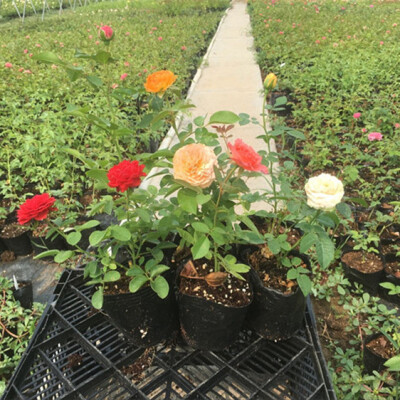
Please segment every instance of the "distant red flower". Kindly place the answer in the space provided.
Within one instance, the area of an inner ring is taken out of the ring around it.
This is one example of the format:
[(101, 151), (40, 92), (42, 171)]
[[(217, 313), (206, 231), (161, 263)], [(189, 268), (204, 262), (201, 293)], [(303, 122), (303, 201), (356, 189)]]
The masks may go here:
[(113, 38), (114, 34), (113, 30), (110, 26), (106, 25), (100, 27), (100, 38), (104, 41), (111, 41)]
[(13, 64), (9, 62), (6, 62), (4, 65), (5, 68), (12, 68), (13, 66)]
[(359, 119), (361, 117), (361, 113), (357, 112), (353, 114), (353, 118), (355, 119)]
[(46, 219), (50, 211), (58, 210), (53, 206), (56, 200), (56, 199), (52, 197), (51, 198), (49, 194), (45, 193), (40, 195), (36, 195), (32, 198), (27, 200), (22, 204), (17, 212), (18, 223), (22, 225), (34, 220), (40, 221)]
[(140, 165), (138, 161), (132, 161), (124, 160), (110, 169), (107, 174), (108, 180), (109, 178), (108, 186), (114, 188), (120, 192), (125, 192), (127, 189), (136, 187), (140, 185), (141, 181), (141, 177), (146, 176), (146, 173), (142, 172), (146, 165)]
[(125, 73), (120, 76), (120, 80), (122, 81), (126, 79), (128, 75), (129, 74)]
[(236, 139), (235, 144), (228, 143), (228, 146), (231, 152), (231, 160), (239, 166), (244, 169), (250, 171), (258, 171), (264, 173), (268, 173), (268, 168), (262, 164), (261, 165), (262, 158), (252, 147), (247, 145), (240, 139)]
[(369, 141), (373, 141), (377, 140), (378, 141), (382, 140), (383, 136), (380, 132), (372, 132), (368, 134), (368, 139)]

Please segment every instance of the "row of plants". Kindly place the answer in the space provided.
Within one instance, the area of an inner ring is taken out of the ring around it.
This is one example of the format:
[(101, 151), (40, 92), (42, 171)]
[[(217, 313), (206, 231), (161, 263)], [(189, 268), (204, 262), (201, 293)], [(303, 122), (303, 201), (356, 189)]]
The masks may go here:
[[(0, 160), (0, 177), (1, 215), (13, 210), (23, 197), (52, 189), (74, 207), (85, 202), (84, 195), (93, 195), (93, 182), (85, 177), (83, 163), (72, 154), (66, 154), (65, 148), (72, 148), (103, 166), (111, 166), (116, 159), (108, 156), (121, 152), (126, 156), (156, 148), (169, 125), (167, 120), (149, 125), (149, 97), (144, 85), (147, 76), (156, 70), (167, 68), (173, 69), (179, 78), (175, 91), (185, 93), (222, 15), (229, 2), (225, 0), (176, 0), (160, 2), (145, 1), (131, 2), (101, 2), (80, 8), (78, 13), (70, 11), (49, 17), (43, 25), (34, 18), (28, 18), (23, 26), (17, 21), (2, 24), (0, 70), (2, 86), (0, 126), (3, 155)], [(98, 63), (108, 62), (102, 56), (107, 49), (99, 36), (100, 21), (106, 17), (110, 26), (119, 26), (112, 46), (114, 61), (98, 74)], [(54, 63), (47, 66), (38, 64), (34, 57), (41, 52), (56, 52), (69, 67), (68, 72), (73, 81)], [(98, 118), (96, 124), (83, 124), (73, 117), (86, 111), (81, 108), (93, 101), (92, 118)], [(108, 126), (115, 126), (116, 120), (121, 129), (109, 136)], [(163, 100), (173, 107), (173, 94)], [(95, 54), (99, 55), (95, 61), (87, 56)], [(98, 80), (93, 80), (92, 75), (97, 75)], [(88, 88), (85, 81), (91, 82)]]
[[(280, 76), (277, 91), (270, 96), (270, 101), (281, 107), (274, 115), (272, 126), (278, 137), (278, 145), (286, 163), (292, 161), (297, 167), (291, 181), (300, 187), (304, 181), (327, 170), (343, 181), (351, 210), (349, 218), (334, 234), (336, 247), (334, 263), (326, 270), (315, 264), (313, 293), (316, 298), (315, 305), (320, 321), (320, 332), (339, 399), (358, 399), (399, 398), (396, 387), (399, 349), (396, 307), (399, 303), (400, 253), (399, 181), (398, 110), (396, 95), (396, 79), (391, 73), (394, 47), (398, 36), (395, 4), (386, 2), (319, 2), (264, 1), (254, 0), (249, 2), (249, 7), (259, 62), (264, 74), (271, 70)], [(290, 127), (295, 127), (304, 132), (305, 141), (279, 141), (279, 126), (282, 120)], [(370, 366), (370, 348), (382, 356), (377, 364)], [(384, 362), (394, 357), (387, 365), (392, 372), (385, 369)], [(378, 338), (368, 336), (374, 332)]]

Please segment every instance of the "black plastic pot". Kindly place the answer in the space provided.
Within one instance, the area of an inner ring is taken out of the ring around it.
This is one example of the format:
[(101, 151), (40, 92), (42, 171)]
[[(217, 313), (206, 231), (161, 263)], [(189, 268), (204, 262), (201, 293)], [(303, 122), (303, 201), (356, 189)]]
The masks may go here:
[[(391, 302), (397, 305), (400, 305), (400, 294), (396, 295), (391, 295), (389, 294), (389, 290), (380, 286), (379, 287), (379, 293), (380, 297), (387, 301)], [(400, 279), (393, 275), (385, 271), (384, 272), (381, 282), (389, 282), (395, 285), (400, 286)], [(389, 254), (385, 256), (385, 263), (389, 263), (397, 261), (400, 265), (400, 257), (396, 257), (396, 255), (394, 254)]]
[[(39, 254), (48, 250), (52, 250), (54, 249), (61, 250), (66, 249), (66, 242), (64, 238), (59, 235), (53, 238), (39, 237), (31, 237), (31, 241), (33, 250), (35, 254)], [(41, 259), (51, 259), (54, 257), (45, 257)]]
[(179, 293), (178, 298), (180, 326), (182, 338), (192, 347), (196, 349), (216, 351), (221, 350), (230, 345), (237, 339), (249, 308), (250, 304), (243, 307), (233, 307), (221, 304), (195, 296)]
[[(252, 269), (250, 272), (250, 277), (254, 293), (254, 298), (246, 319), (246, 324), (261, 336), (270, 340), (286, 340), (293, 336), (302, 325), (306, 304), (306, 299), (299, 287), (293, 293), (285, 294), (272, 288), (265, 287), (257, 272)], [(295, 254), (299, 257), (310, 267), (309, 259), (305, 255)]]
[(363, 355), (364, 371), (371, 375), (374, 370), (379, 372), (385, 369), (384, 364), (388, 359), (381, 356), (371, 351), (366, 345), (371, 341), (382, 335), (382, 333), (378, 332), (364, 338), (363, 343)]
[(15, 237), (11, 238), (5, 238), (3, 237), (1, 238), (3, 242), (6, 246), (8, 250), (12, 251), (16, 256), (22, 256), (30, 254), (33, 250), (31, 244), (30, 237), (28, 232), (23, 232), (23, 233)]
[[(353, 268), (341, 259), (345, 276), (349, 279), (349, 281), (353, 283), (356, 282), (361, 283), (372, 295), (376, 295), (378, 291), (379, 285), (382, 279), (384, 272), (382, 264), (382, 269), (378, 271), (370, 273), (365, 273)], [(342, 258), (345, 253), (345, 251), (342, 255)]]
[(26, 309), (30, 309), (32, 308), (33, 300), (33, 291), (32, 282), (30, 281), (18, 281), (19, 288), (13, 290), (13, 295), (15, 299), (19, 301), (22, 307)]
[(178, 328), (177, 308), (175, 296), (172, 288), (170, 287), (169, 294), (165, 299), (161, 299), (150, 287), (145, 287), (134, 293), (130, 293), (114, 295), (105, 295), (103, 307), (104, 310), (120, 329), (126, 331), (134, 344), (140, 347), (149, 347), (161, 342), (172, 337), (174, 332), (177, 332)]

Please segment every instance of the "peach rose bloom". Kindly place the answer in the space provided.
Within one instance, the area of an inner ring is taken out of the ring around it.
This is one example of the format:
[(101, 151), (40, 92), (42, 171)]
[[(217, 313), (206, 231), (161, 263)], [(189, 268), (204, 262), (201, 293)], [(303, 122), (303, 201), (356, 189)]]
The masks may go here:
[(184, 181), (195, 187), (206, 188), (210, 186), (215, 179), (214, 167), (217, 163), (217, 159), (212, 149), (202, 144), (189, 144), (179, 149), (175, 154), (173, 160), (173, 171), (175, 179)]
[(146, 91), (153, 93), (163, 93), (176, 81), (177, 77), (174, 73), (168, 70), (161, 70), (150, 74), (147, 78), (146, 82), (144, 85)]

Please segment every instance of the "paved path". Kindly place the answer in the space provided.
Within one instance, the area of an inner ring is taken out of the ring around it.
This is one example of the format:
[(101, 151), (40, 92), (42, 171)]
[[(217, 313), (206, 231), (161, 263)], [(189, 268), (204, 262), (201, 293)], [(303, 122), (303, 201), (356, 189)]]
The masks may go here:
[[(247, 113), (252, 117), (256, 117), (261, 122), (263, 84), (259, 67), (256, 63), (256, 59), (251, 32), (250, 19), (246, 10), (247, 2), (243, 0), (233, 0), (232, 6), (228, 11), (215, 36), (198, 75), (196, 76), (187, 99), (197, 107), (192, 112), (191, 120), (197, 116), (210, 115), (217, 111), (225, 110), (237, 113)], [(231, 141), (240, 138), (247, 144), (252, 146), (256, 151), (267, 150), (264, 142), (256, 137), (263, 133), (262, 127), (253, 124), (249, 124), (241, 127), (237, 125), (230, 133), (233, 137)], [(266, 182), (264, 177), (249, 179), (248, 186), (254, 190), (266, 188)], [(151, 179), (149, 183), (157, 185), (157, 179)], [(176, 143), (176, 139), (173, 139), (169, 147)]]

